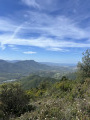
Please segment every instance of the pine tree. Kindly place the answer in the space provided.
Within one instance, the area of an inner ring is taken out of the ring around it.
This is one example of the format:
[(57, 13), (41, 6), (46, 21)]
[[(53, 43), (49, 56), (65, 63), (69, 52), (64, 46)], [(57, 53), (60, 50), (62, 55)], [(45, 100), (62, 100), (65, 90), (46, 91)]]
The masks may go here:
[(79, 76), (80, 74), (82, 78), (89, 78), (90, 76), (90, 49), (87, 49), (85, 53), (83, 53), (82, 64), (80, 61), (78, 64)]

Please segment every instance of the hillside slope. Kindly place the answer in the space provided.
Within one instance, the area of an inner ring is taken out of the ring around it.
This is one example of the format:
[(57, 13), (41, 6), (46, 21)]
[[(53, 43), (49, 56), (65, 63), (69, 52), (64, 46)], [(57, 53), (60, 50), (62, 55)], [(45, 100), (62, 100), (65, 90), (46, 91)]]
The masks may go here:
[(59, 81), (60, 80), (48, 77), (41, 77), (37, 75), (30, 75), (30, 76), (22, 78), (21, 80), (20, 78), (20, 83), (21, 83), (24, 89), (29, 89), (38, 87), (41, 83), (46, 82), (54, 83)]
[[(86, 78), (88, 79), (85, 79), (84, 83), (82, 83), (79, 81), (73, 81), (69, 80), (61, 81), (51, 85), (46, 83), (39, 85), (39, 87), (37, 88), (31, 89), (27, 91), (27, 93), (30, 97), (30, 104), (33, 104), (31, 105), (36, 106), (36, 109), (34, 111), (28, 112), (23, 115), (20, 116), (22, 117), (13, 118), (9, 120), (90, 120), (90, 78)], [(43, 86), (44, 84), (44, 88)]]
[(41, 63), (36, 62), (33, 60), (17, 61), (19, 62), (12, 63), (2, 60), (0, 60), (0, 73), (5, 73), (3, 72), (10, 73), (30, 73), (40, 70), (45, 70), (49, 69), (49, 67), (45, 65), (39, 64)]

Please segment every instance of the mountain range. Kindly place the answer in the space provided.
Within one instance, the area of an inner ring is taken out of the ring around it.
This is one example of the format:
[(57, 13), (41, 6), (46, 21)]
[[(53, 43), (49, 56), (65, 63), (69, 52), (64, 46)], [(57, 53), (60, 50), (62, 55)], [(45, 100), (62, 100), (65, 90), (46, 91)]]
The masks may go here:
[(7, 80), (15, 79), (19, 79), (25, 76), (27, 76), (31, 74), (33, 74), (38, 75), (42, 77), (47, 77), (45, 76), (53, 78), (59, 78), (64, 75), (71, 72), (75, 72), (76, 68), (76, 66), (59, 66), (55, 64), (56, 65), (51, 65), (43, 63), (40, 63), (33, 60), (24, 60), (22, 61), (18, 60), (12, 61), (0, 60), (0, 80), (1, 82)]
[(21, 61), (11, 62), (3, 60), (0, 60), (0, 73), (31, 73), (41, 70), (45, 70), (50, 69), (50, 67), (46, 65), (42, 64), (39, 63), (34, 61), (35, 60), (29, 60)]

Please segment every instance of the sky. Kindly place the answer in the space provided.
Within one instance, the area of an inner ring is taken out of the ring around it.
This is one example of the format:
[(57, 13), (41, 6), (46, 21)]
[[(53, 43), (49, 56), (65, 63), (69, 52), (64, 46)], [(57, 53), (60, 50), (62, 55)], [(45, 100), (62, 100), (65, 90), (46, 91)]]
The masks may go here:
[(0, 59), (9, 60), (34, 60), (40, 62), (45, 62), (64, 63), (76, 63), (81, 60), (83, 52), (90, 48), (90, 0), (0, 0)]

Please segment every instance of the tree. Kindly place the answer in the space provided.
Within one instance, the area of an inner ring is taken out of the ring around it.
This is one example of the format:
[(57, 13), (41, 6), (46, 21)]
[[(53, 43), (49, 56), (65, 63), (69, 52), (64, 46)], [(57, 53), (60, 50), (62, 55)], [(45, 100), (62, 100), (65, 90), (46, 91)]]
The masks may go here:
[(5, 84), (1, 86), (0, 99), (1, 103), (2, 103), (1, 107), (3, 112), (5, 116), (5, 117), (12, 116), (19, 116), (23, 113), (27, 111), (29, 100), (29, 98), (19, 84)]
[(86, 78), (90, 77), (90, 49), (87, 49), (85, 53), (83, 53), (82, 62), (83, 63), (79, 62), (78, 64), (79, 76), (80, 74), (82, 78)]
[(69, 79), (65, 76), (62, 76), (61, 81), (67, 81)]

